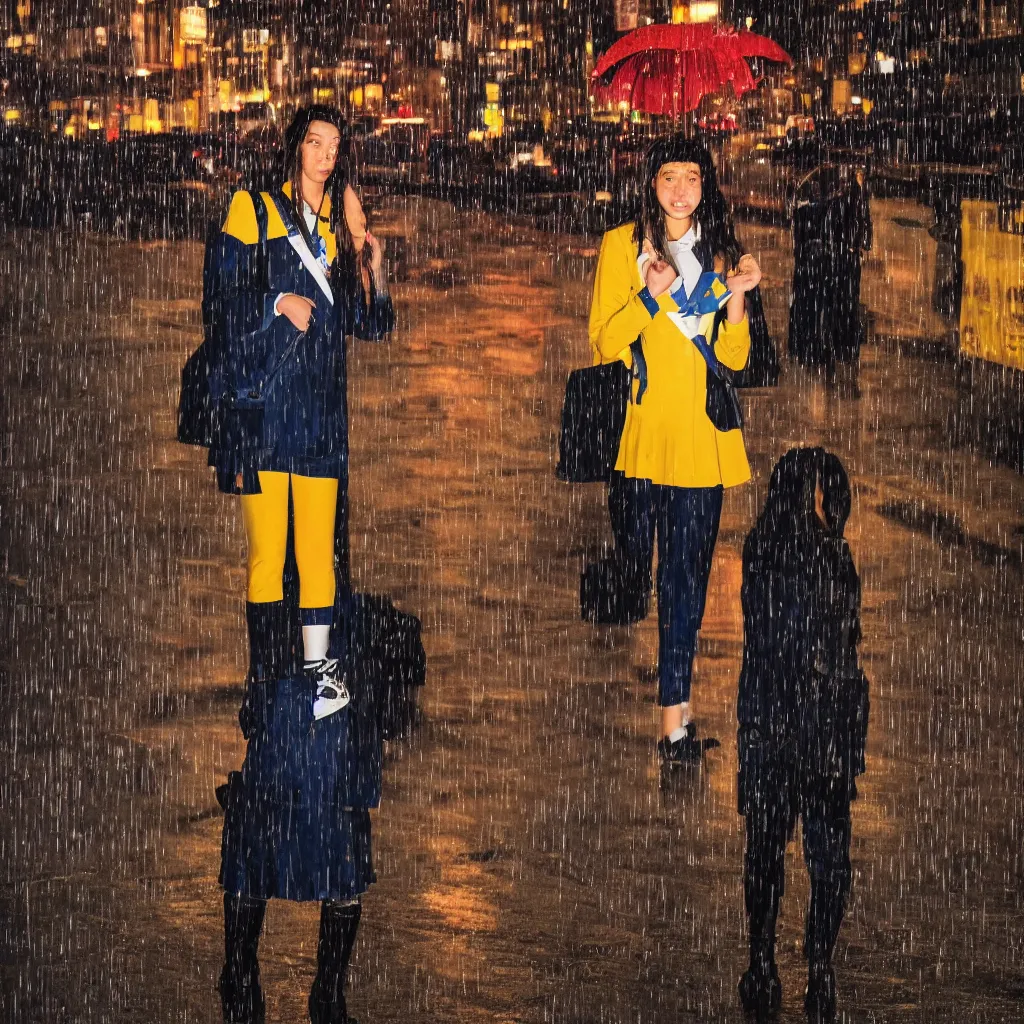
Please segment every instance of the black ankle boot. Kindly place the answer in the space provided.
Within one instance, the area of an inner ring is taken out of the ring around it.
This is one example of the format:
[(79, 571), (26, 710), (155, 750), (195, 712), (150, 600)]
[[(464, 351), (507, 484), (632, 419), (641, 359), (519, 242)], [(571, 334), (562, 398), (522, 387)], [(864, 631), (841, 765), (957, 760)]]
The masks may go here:
[(257, 953), (266, 907), (266, 901), (225, 893), (224, 900), (225, 926), (225, 963), (218, 985), (222, 1003), (224, 1024), (264, 1024), (265, 1012)]
[(312, 1024), (356, 1024), (355, 1020), (348, 1016), (344, 992), (347, 970), (361, 915), (361, 903), (339, 904), (329, 901), (323, 901), (321, 912), (317, 959), (317, 973), (309, 996), (309, 1011)]
[(835, 973), (830, 963), (825, 962), (817, 963), (812, 962), (809, 968), (808, 984), (805, 997), (805, 1010), (810, 1024), (833, 1024), (837, 1015), (837, 997)]
[(273, 702), (278, 681), (295, 675), (298, 670), (298, 646), (299, 627), (296, 615), (284, 601), (261, 603), (246, 603), (246, 615), (250, 648), (250, 658), (245, 693), (239, 715), (241, 729), (246, 739), (265, 728), (273, 713)]
[(698, 739), (696, 723), (690, 722), (685, 727), (685, 735), (672, 743), (666, 735), (658, 742), (658, 754), (662, 765), (667, 767), (700, 764), (706, 751), (719, 747), (720, 743), (717, 739), (711, 738)]
[(298, 630), (296, 615), (284, 601), (262, 603), (246, 602), (246, 617), (250, 648), (249, 682), (276, 681), (293, 673), (298, 664), (297, 649)]
[(766, 1021), (775, 1016), (781, 1007), (782, 991), (781, 984), (774, 960), (774, 945), (752, 944), (750, 966), (741, 979), (739, 985), (739, 994), (745, 1012), (755, 1015), (756, 1021)]

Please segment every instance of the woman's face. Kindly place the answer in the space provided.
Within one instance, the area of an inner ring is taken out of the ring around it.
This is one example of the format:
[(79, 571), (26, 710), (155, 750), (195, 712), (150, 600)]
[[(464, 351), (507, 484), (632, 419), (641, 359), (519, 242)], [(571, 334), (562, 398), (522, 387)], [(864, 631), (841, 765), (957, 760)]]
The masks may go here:
[(656, 196), (668, 221), (686, 222), (692, 217), (701, 200), (702, 194), (701, 172), (697, 163), (683, 162), (670, 162), (661, 166), (654, 181)]
[(341, 139), (339, 130), (335, 126), (323, 121), (314, 121), (310, 123), (301, 146), (301, 161), (303, 177), (320, 186), (324, 185), (334, 170), (337, 160)]
[(345, 220), (357, 253), (362, 251), (366, 238), (366, 218), (360, 200), (351, 186), (346, 186), (343, 198)]

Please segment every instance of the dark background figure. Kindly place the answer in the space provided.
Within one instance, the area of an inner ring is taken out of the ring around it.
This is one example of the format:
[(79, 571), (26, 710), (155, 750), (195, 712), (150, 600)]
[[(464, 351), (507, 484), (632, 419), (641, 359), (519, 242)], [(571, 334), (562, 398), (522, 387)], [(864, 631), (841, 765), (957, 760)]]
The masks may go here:
[(962, 234), (960, 198), (952, 188), (945, 188), (938, 193), (934, 205), (934, 223), (928, 233), (937, 242), (935, 277), (932, 294), (932, 308), (938, 313), (958, 325), (963, 285)]
[(861, 255), (872, 247), (872, 229), (866, 176), (861, 169), (824, 162), (801, 181), (795, 192), (793, 214), (794, 272), (789, 322), (788, 354), (804, 366), (832, 368), (836, 363), (855, 363), (864, 339), (865, 323), (860, 304)]
[(806, 920), (805, 952), (809, 968), (805, 1005), (809, 1019), (819, 1023), (836, 1019), (836, 988), (832, 957), (850, 886), (850, 804), (856, 796), (855, 777), (863, 772), (868, 708), (867, 682), (858, 664), (860, 590), (858, 577), (843, 531), (851, 506), (849, 482), (838, 458), (818, 448), (790, 450), (774, 469), (765, 506), (744, 546), (743, 565), (744, 654), (739, 686), (739, 810), (746, 822), (744, 886), (750, 941), (750, 966), (739, 984), (743, 1006), (762, 1020), (777, 1012), (781, 1002), (781, 986), (774, 959), (776, 919), (785, 884), (785, 851), (799, 816), (803, 827), (804, 858), (811, 878), (811, 898)]

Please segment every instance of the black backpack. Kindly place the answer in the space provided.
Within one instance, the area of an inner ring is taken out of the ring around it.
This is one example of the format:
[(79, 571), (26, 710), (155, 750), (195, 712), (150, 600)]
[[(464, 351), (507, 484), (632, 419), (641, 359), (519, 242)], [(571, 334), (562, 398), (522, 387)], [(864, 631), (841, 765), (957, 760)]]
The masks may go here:
[[(211, 221), (206, 236), (203, 273), (202, 317), (204, 339), (182, 368), (178, 412), (177, 438), (180, 443), (210, 448), (216, 434), (216, 419), (221, 396), (221, 385), (215, 370), (216, 354), (220, 344), (220, 262), (217, 254), (222, 244), (222, 230), (220, 221)], [(257, 221), (259, 245), (264, 247), (267, 237), (267, 208), (259, 191), (249, 190)]]

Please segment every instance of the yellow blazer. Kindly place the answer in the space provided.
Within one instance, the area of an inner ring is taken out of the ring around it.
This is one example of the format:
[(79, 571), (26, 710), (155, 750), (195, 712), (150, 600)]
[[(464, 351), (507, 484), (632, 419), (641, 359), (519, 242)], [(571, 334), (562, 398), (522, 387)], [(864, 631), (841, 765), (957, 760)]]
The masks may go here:
[[(656, 484), (684, 487), (734, 486), (746, 482), (751, 475), (740, 430), (718, 432), (706, 414), (706, 363), (699, 352), (667, 316), (679, 308), (667, 291), (652, 301), (659, 307), (653, 317), (639, 293), (645, 288), (639, 272), (631, 222), (604, 234), (591, 304), (589, 334), (595, 365), (621, 359), (631, 366), (630, 344), (640, 336), (648, 371), (648, 386), (641, 402), (630, 401), (615, 467), (629, 477), (647, 479)], [(721, 323), (715, 348), (718, 359), (730, 369), (741, 370), (746, 364), (751, 344), (747, 317), (740, 324)]]

